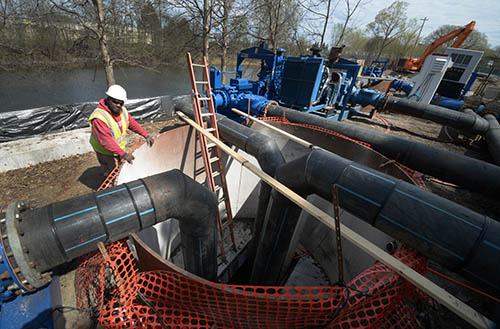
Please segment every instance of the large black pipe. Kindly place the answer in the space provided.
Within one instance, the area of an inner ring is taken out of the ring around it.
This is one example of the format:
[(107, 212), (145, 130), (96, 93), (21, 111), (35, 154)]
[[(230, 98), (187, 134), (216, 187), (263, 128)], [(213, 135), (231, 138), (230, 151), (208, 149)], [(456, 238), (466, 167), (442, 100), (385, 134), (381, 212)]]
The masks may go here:
[(184, 253), (184, 263), (185, 269), (208, 280), (215, 280), (217, 276), (216, 224), (217, 212), (217, 201), (213, 193), (178, 170), (173, 170), (111, 188), (106, 190), (89, 194), (36, 209), (24, 211), (20, 215), (18, 222), (22, 245), (27, 257), (32, 261), (36, 270), (40, 273), (44, 272), (96, 249), (97, 242), (109, 243), (123, 238), (134, 232), (139, 231), (170, 218), (177, 218), (179, 222)]
[(308, 124), (332, 130), (351, 138), (368, 143), (374, 150), (415, 170), (458, 185), (468, 189), (489, 195), (498, 195), (500, 191), (500, 167), (489, 163), (420, 143), (412, 141), (396, 136), (380, 133), (372, 130), (325, 118), (275, 105), (270, 105), (267, 112), (268, 116), (286, 117), (290, 122)]
[(432, 121), (465, 131), (477, 134), (484, 134), (488, 129), (488, 122), (480, 116), (474, 114), (457, 111), (445, 108), (437, 105), (421, 103), (410, 100), (406, 98), (390, 97), (387, 101), (384, 109), (389, 111), (401, 113)]
[[(252, 129), (237, 123), (221, 115), (217, 115), (217, 120), (220, 136), (224, 141), (241, 149), (256, 158), (262, 170), (273, 177), (277, 168), (285, 163), (284, 157), (275, 141), (264, 135)], [(267, 183), (261, 182), (257, 212), (253, 227), (252, 237), (254, 242), (258, 241), (260, 236), (271, 191), (271, 188)], [(194, 117), (190, 98), (183, 97), (178, 99), (175, 106), (175, 110), (180, 111), (192, 118)], [(253, 259), (253, 255), (255, 251), (255, 245), (250, 247), (250, 259)]]
[[(276, 171), (276, 178), (286, 185), (304, 196), (315, 193), (327, 200), (332, 200), (332, 186), (336, 184), (339, 191), (340, 206), (347, 211), (443, 265), (453, 270), (458, 271), (471, 280), (487, 286), (498, 294), (500, 290), (500, 268), (497, 263), (500, 258), (500, 224), (492, 219), (405, 182), (373, 170), (324, 150), (313, 150), (310, 154), (285, 164)], [(282, 267), (289, 251), (290, 243), (296, 224), (298, 207), (273, 189), (270, 206), (266, 219), (269, 223), (261, 238), (252, 274), (252, 282), (258, 284), (276, 284), (283, 271)]]
[(489, 122), (489, 128), (485, 135), (488, 146), (489, 152), (497, 164), (500, 164), (500, 125), (496, 117), (490, 114), (486, 114), (483, 118)]

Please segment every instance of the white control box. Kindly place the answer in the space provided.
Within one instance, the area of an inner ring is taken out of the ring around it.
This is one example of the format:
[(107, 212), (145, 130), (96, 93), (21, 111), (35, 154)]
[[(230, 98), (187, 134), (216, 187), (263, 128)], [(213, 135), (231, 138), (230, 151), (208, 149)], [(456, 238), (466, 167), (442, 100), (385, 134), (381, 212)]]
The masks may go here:
[(483, 51), (471, 50), (467, 49), (455, 48), (446, 48), (445, 54), (452, 58), (453, 64), (447, 73), (443, 80), (448, 80), (457, 82), (465, 85), (476, 68), (484, 53)]
[(414, 100), (418, 102), (429, 104), (433, 97), (440, 83), (448, 68), (452, 66), (452, 57), (435, 55), (429, 55), (426, 59), (420, 73), (411, 80), (414, 81), (414, 86), (409, 94), (408, 99)]

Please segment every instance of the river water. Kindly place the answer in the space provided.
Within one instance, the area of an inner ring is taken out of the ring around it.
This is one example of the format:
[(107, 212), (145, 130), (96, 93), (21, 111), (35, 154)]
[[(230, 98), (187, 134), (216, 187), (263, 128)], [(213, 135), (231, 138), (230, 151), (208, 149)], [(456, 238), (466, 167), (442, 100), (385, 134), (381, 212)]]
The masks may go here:
[[(45, 106), (96, 101), (103, 97), (107, 86), (104, 70), (80, 69), (64, 72), (38, 72), (0, 73), (0, 112), (5, 112), (21, 110)], [(160, 73), (139, 68), (115, 68), (115, 80), (127, 90), (129, 99), (144, 98), (165, 95), (187, 95), (191, 90), (187, 66), (163, 68)]]

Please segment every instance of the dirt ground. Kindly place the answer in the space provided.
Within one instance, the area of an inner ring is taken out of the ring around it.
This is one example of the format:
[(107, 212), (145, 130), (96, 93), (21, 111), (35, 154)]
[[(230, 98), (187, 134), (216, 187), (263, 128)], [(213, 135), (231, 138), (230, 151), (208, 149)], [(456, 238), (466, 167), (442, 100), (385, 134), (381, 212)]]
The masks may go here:
[[(94, 152), (72, 156), (62, 159), (39, 164), (23, 168), (0, 173), (0, 205), (5, 206), (15, 201), (22, 201), (26, 203), (31, 207), (40, 207), (57, 201), (61, 201), (81, 195), (96, 191), (104, 180), (100, 167)], [(159, 134), (162, 129), (166, 129), (178, 123), (178, 121), (161, 121), (159, 122), (150, 122), (142, 123), (143, 128), (151, 135), (155, 136)], [(129, 149), (136, 143), (140, 136), (129, 132), (127, 139), (127, 148)]]
[[(0, 173), (0, 205), (5, 206), (14, 201), (24, 201), (31, 207), (39, 207), (52, 203), (95, 191), (104, 180), (94, 153), (87, 153), (11, 171)], [(465, 136), (448, 127), (444, 128), (440, 125), (429, 121), (393, 113), (377, 113), (372, 119), (354, 118), (345, 121), (350, 124), (356, 125), (399, 136), (454, 152), (491, 162), (484, 139), (479, 139), (474, 136)], [(500, 206), (495, 196), (487, 196), (481, 195), (437, 181), (432, 177), (422, 175), (428, 189), (435, 193), (495, 219), (500, 221)], [(430, 326), (436, 328), (470, 328), (467, 324), (442, 308), (434, 310), (442, 324)], [(457, 290), (458, 295), (463, 294), (462, 300), (468, 302), (477, 310), (491, 316), (491, 304), (483, 299), (475, 297)], [(153, 136), (179, 122), (142, 122), (143, 127)], [(72, 284), (72, 274), (63, 277), (62, 285), (68, 286)], [(129, 136), (128, 147), (133, 146), (139, 137), (133, 133)], [(77, 324), (75, 328), (85, 328), (85, 324)], [(67, 299), (66, 303), (74, 304)], [(89, 323), (84, 321), (80, 323)]]

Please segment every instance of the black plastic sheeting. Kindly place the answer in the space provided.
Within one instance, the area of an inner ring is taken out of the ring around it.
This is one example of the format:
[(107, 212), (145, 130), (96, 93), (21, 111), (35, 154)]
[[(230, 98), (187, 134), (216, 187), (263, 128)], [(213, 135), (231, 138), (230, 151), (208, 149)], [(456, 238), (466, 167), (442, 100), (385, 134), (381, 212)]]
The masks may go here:
[[(89, 116), (97, 106), (97, 102), (92, 102), (52, 106), (38, 108), (4, 113), (0, 113), (0, 142), (4, 142), (31, 137), (38, 135), (46, 134), (87, 127)], [(130, 114), (138, 121), (144, 121), (156, 119), (170, 119), (173, 115), (173, 96), (160, 96), (152, 98), (130, 100), (126, 103), (126, 107)]]

